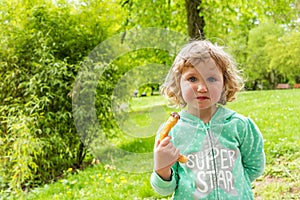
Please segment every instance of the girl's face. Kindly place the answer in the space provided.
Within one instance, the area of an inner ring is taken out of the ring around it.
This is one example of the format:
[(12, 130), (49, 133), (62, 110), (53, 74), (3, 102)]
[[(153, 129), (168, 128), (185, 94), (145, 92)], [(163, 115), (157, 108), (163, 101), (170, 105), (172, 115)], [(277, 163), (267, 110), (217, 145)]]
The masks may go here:
[(213, 114), (215, 112), (217, 103), (220, 99), (224, 86), (222, 73), (213, 60), (210, 58), (199, 63), (193, 67), (187, 67), (183, 69), (182, 75), (180, 81), (180, 86), (183, 98), (187, 104), (188, 107), (187, 112), (196, 116), (200, 116), (200, 113), (203, 114), (206, 112)]

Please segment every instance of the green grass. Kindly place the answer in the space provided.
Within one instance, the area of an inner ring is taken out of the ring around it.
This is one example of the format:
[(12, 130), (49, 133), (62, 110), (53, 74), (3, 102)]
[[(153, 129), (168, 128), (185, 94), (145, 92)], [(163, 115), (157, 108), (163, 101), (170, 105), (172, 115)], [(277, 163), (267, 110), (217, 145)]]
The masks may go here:
[[(300, 90), (274, 90), (270, 91), (240, 92), (237, 101), (228, 104), (227, 107), (253, 119), (260, 128), (265, 140), (265, 149), (267, 161), (267, 167), (264, 175), (253, 183), (256, 199), (299, 199), (300, 193), (300, 123), (299, 125), (300, 109), (299, 101), (300, 97)], [(143, 158), (123, 156), (123, 162), (115, 165), (111, 163), (105, 166), (104, 163), (89, 167), (82, 171), (78, 171), (74, 174), (67, 170), (64, 177), (57, 182), (35, 189), (28, 193), (23, 193), (10, 199), (28, 199), (32, 200), (45, 199), (57, 199), (61, 200), (68, 199), (160, 199), (161, 197), (153, 192), (150, 186), (149, 181), (151, 170), (151, 160), (138, 160)], [(125, 130), (125, 134), (116, 139), (111, 140), (117, 147), (130, 152), (147, 153), (152, 156), (152, 152), (155, 132), (160, 123), (167, 119), (169, 113), (173, 110), (165, 106), (166, 101), (158, 96), (143, 98), (136, 98), (131, 100), (131, 112), (128, 120), (131, 120), (131, 127)], [(142, 173), (130, 173), (122, 170), (123, 165), (139, 167), (143, 162), (149, 167)], [(138, 130), (136, 135), (132, 136), (132, 130)]]
[(53, 184), (49, 185), (45, 185), (44, 187), (35, 189), (28, 194), (21, 198), (30, 200), (33, 199), (46, 199), (61, 200), (78, 199), (82, 200), (93, 199), (134, 199), (139, 196), (156, 196), (152, 191), (148, 189), (150, 186), (148, 179), (148, 175), (142, 174), (132, 174), (124, 172), (119, 171), (112, 166), (107, 165), (105, 166), (100, 164), (88, 168), (73, 175), (69, 174), (64, 178)]

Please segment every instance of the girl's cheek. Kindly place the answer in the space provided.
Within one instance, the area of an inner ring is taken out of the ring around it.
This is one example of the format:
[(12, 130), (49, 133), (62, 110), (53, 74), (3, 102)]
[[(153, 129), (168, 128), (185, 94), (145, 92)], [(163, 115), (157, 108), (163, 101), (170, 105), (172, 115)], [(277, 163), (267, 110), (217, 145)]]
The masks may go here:
[(183, 83), (181, 89), (185, 91), (192, 90), (193, 90), (193, 85), (189, 83)]
[(209, 88), (211, 88), (215, 90), (221, 90), (222, 92), (223, 88), (223, 83), (221, 82), (217, 82), (213, 83), (207, 84)]
[(192, 86), (190, 85), (184, 85), (181, 87), (182, 91), (181, 90), (184, 100), (187, 101), (195, 96), (195, 92)]

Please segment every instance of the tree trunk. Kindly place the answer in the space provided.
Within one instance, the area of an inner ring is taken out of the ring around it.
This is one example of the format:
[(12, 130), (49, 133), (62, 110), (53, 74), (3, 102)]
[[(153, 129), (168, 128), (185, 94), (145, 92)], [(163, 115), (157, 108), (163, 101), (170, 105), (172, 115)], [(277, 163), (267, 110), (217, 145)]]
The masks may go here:
[(191, 39), (204, 39), (204, 31), (203, 33), (205, 23), (204, 20), (203, 16), (200, 16), (201, 10), (202, 12), (202, 8), (201, 6), (202, 0), (185, 0), (185, 5), (187, 13), (188, 32), (189, 35)]

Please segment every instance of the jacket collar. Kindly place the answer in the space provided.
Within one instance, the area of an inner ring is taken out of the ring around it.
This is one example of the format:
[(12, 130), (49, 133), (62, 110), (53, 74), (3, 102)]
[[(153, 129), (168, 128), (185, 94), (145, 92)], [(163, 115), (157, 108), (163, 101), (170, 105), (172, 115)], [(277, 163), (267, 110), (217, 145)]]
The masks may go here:
[(209, 123), (207, 124), (206, 124), (199, 118), (198, 117), (188, 113), (184, 110), (180, 111), (180, 120), (184, 122), (187, 122), (191, 124), (200, 124), (204, 126), (206, 126), (209, 124), (221, 124), (225, 123), (228, 119), (236, 113), (236, 112), (226, 108), (220, 105), (219, 104), (216, 111), (213, 115)]

